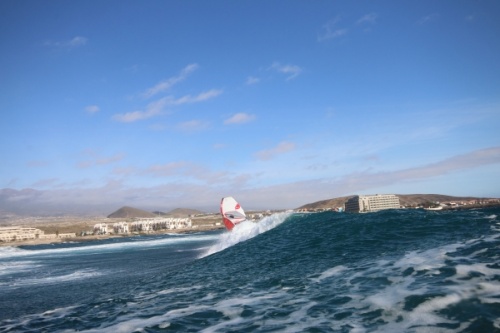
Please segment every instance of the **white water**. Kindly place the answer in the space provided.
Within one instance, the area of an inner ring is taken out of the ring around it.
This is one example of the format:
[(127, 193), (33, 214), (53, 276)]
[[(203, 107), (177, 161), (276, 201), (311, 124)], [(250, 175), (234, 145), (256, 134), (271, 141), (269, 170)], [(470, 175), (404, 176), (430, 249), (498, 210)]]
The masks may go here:
[(284, 222), (292, 213), (277, 213), (262, 219), (256, 223), (249, 221), (245, 221), (236, 225), (230, 232), (226, 232), (220, 235), (216, 243), (212, 246), (204, 253), (199, 257), (201, 258), (221, 251), (238, 243), (245, 241), (265, 232), (274, 228)]
[(179, 234), (173, 234), (169, 236), (175, 235), (177, 237), (172, 237), (150, 240), (144, 240), (138, 236), (138, 240), (133, 240), (110, 244), (87, 245), (90, 243), (82, 243), (82, 246), (74, 246), (65, 248), (45, 249), (38, 249), (34, 250), (30, 249), (24, 249), (13, 247), (0, 247), (0, 258), (9, 258), (31, 256), (50, 256), (57, 255), (61, 256), (68, 255), (77, 252), (96, 253), (113, 252), (136, 248), (146, 248), (177, 244), (182, 243), (203, 241), (204, 240), (213, 240), (217, 238), (217, 235)]

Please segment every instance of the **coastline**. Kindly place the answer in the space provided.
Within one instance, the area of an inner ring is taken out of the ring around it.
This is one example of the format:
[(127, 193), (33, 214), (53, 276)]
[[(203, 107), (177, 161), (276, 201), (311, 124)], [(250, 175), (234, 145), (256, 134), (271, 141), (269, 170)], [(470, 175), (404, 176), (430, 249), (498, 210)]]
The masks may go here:
[(114, 238), (119, 238), (137, 236), (157, 235), (191, 233), (224, 229), (224, 226), (204, 226), (200, 227), (181, 229), (174, 229), (164, 230), (156, 232), (144, 233), (115, 234), (101, 235), (95, 235), (81, 236), (66, 238), (37, 239), (33, 239), (20, 241), (4, 242), (0, 242), (0, 247), (11, 247), (30, 246), (65, 243), (72, 242), (92, 242)]
[[(73, 242), (91, 242), (113, 238), (167, 234), (190, 233), (224, 229), (223, 225), (217, 225), (219, 217), (210, 217), (194, 218), (193, 221), (195, 223), (194, 227), (182, 229), (169, 229), (143, 233), (114, 234), (98, 235), (91, 235), (71, 237), (36, 239), (30, 239), (28, 240), (0, 242), (0, 248), (6, 247), (34, 246), (38, 245), (55, 244)], [(91, 218), (87, 219), (76, 217), (71, 218), (65, 217), (60, 219), (52, 217), (38, 218), (35, 223), (21, 223), (16, 225), (20, 227), (26, 227), (37, 228), (43, 231), (47, 234), (66, 233), (77, 233), (87, 230), (91, 230), (96, 223), (109, 223), (109, 219), (105, 218)], [(500, 203), (488, 203), (486, 204), (475, 204), (463, 206), (449, 207), (445, 207), (439, 210), (426, 210), (432, 212), (443, 212), (500, 207)], [(15, 222), (14, 223), (2, 224), (0, 226), (16, 226)], [(406, 209), (419, 209), (407, 207)]]

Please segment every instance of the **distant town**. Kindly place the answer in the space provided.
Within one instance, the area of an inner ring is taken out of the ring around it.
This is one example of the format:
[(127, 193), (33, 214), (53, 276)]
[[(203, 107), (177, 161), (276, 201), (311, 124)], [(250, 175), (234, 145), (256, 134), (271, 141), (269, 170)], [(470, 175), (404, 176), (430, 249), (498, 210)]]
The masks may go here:
[[(219, 213), (204, 213), (189, 209), (180, 209), (170, 212), (184, 217), (173, 217), (166, 213), (156, 212), (152, 213), (131, 207), (124, 207), (104, 218), (89, 218), (85, 219), (71, 216), (63, 217), (20, 217), (3, 220), (0, 229), (0, 245), (36, 244), (67, 241), (71, 239), (88, 240), (144, 234), (164, 233), (222, 229), (221, 217)], [(500, 205), (500, 198), (485, 198), (455, 197), (439, 195), (409, 195), (377, 194), (375, 195), (357, 195), (326, 200), (302, 206), (289, 212), (322, 212), (327, 211), (353, 213), (368, 213), (388, 209), (422, 209), (432, 211), (480, 208)], [(256, 221), (279, 211), (269, 211), (247, 212), (248, 219)]]

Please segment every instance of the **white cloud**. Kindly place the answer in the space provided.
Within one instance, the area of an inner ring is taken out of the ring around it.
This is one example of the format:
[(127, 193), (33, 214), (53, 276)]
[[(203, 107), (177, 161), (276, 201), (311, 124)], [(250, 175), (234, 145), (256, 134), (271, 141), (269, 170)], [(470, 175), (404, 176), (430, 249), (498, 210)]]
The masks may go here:
[(188, 75), (195, 71), (199, 66), (195, 63), (189, 65), (182, 69), (179, 75), (169, 78), (158, 83), (154, 86), (146, 90), (142, 95), (145, 98), (150, 98), (159, 93), (166, 91), (176, 84), (186, 79)]
[(120, 122), (124, 122), (126, 123), (133, 122), (150, 118), (160, 114), (162, 113), (157, 110), (151, 109), (150, 110), (144, 111), (135, 111), (122, 114), (117, 114), (113, 116), (113, 119)]
[(360, 18), (356, 23), (359, 24), (372, 24), (376, 23), (376, 19), (378, 18), (378, 14), (374, 13), (369, 13)]
[(49, 162), (45, 160), (31, 160), (26, 163), (26, 165), (30, 168), (35, 168), (44, 167), (49, 165)]
[(219, 149), (223, 149), (229, 146), (225, 143), (217, 143), (212, 146), (212, 147), (217, 150)]
[(175, 99), (171, 96), (167, 98), (167, 103), (171, 105), (176, 105), (189, 104), (201, 102), (214, 98), (218, 96), (223, 93), (223, 90), (211, 89), (213, 90), (206, 91), (199, 94), (195, 96), (187, 95), (177, 99)]
[(163, 114), (164, 113), (163, 109), (168, 103), (168, 98), (165, 97), (149, 104), (148, 105), (145, 111), (135, 111), (122, 114), (115, 114), (113, 117), (114, 120), (121, 122), (133, 122), (146, 119)]
[(157, 177), (167, 178), (169, 177), (176, 178), (180, 176), (183, 180), (184, 183), (189, 183), (194, 180), (199, 183), (200, 181), (209, 184), (217, 183), (220, 185), (225, 185), (232, 183), (236, 180), (241, 181), (241, 175), (235, 176), (225, 171), (214, 171), (202, 165), (187, 161), (180, 161), (176, 162), (172, 162), (164, 164), (152, 165), (146, 172), (147, 173)]
[(44, 45), (49, 47), (64, 48), (74, 48), (86, 45), (88, 41), (87, 37), (77, 36), (69, 40), (59, 41), (55, 41), (49, 40), (44, 42)]
[[(223, 91), (218, 89), (213, 89), (202, 92), (195, 96), (187, 95), (177, 98), (171, 95), (159, 99), (148, 104), (144, 110), (141, 110), (113, 115), (113, 119), (120, 122), (128, 122), (128, 123), (151, 118), (165, 113), (165, 108), (169, 106), (176, 106), (201, 102), (214, 98), (223, 93)], [(178, 75), (162, 81), (145, 91), (142, 95), (145, 98), (150, 98), (169, 89), (176, 84), (186, 79), (189, 74), (196, 70), (199, 66), (195, 63), (189, 65), (182, 69)], [(178, 125), (178, 127), (182, 129), (192, 128), (193, 130), (196, 126), (199, 130), (203, 124), (199, 123), (190, 122)]]
[(177, 125), (177, 128), (182, 131), (187, 132), (193, 132), (203, 130), (209, 128), (210, 124), (211, 123), (199, 120), (193, 120), (189, 121), (183, 122)]
[(471, 15), (467, 15), (465, 18), (466, 21), (471, 22), (475, 21), (476, 19), (476, 15), (474, 14), (469, 14)]
[(250, 76), (249, 76), (246, 81), (247, 86), (248, 85), (252, 85), (256, 84), (260, 82), (260, 79), (256, 77)]
[(93, 114), (99, 112), (100, 110), (99, 106), (95, 105), (90, 105), (86, 107), (85, 106), (85, 111), (90, 114)]
[(87, 168), (95, 166), (106, 165), (112, 164), (120, 161), (124, 159), (126, 155), (121, 153), (110, 156), (103, 157), (92, 151), (86, 153), (89, 155), (89, 158), (82, 162), (78, 163), (78, 167), (81, 168)]
[(231, 124), (241, 124), (250, 122), (254, 120), (255, 119), (255, 115), (244, 113), (237, 113), (232, 116), (224, 121), (224, 124), (228, 125)]
[(178, 161), (180, 162), (169, 162), (171, 163), (152, 165), (147, 171), (147, 172), (156, 176), (165, 177), (171, 176), (183, 173), (184, 170), (190, 166), (190, 163), (182, 161)]
[(88, 39), (84, 37), (78, 36), (76, 37), (75, 37), (71, 40), (68, 43), (69, 46), (76, 47), (85, 45), (87, 43)]
[(337, 27), (338, 24), (341, 20), (339, 16), (337, 16), (331, 20), (326, 23), (323, 27), (322, 31), (319, 35), (317, 40), (321, 42), (326, 40), (335, 39), (347, 34), (348, 30), (345, 28), (341, 28)]
[(284, 153), (289, 152), (295, 149), (295, 144), (291, 142), (284, 141), (280, 143), (275, 147), (270, 149), (264, 150), (258, 151), (260, 152), (255, 153), (255, 157), (260, 160), (269, 160), (279, 155)]
[(34, 183), (32, 186), (38, 188), (50, 188), (59, 187), (60, 185), (60, 179), (56, 178), (50, 178), (48, 179), (43, 179), (39, 181)]
[(274, 62), (270, 67), (270, 69), (279, 72), (279, 73), (287, 75), (286, 81), (287, 79), (287, 81), (292, 79), (298, 76), (303, 70), (299, 66), (295, 65), (283, 65), (278, 62)]
[(426, 24), (430, 22), (436, 21), (439, 17), (439, 14), (435, 13), (431, 13), (433, 14), (430, 14), (421, 18), (416, 22), (421, 25), (422, 25)]
[(220, 90), (213, 89), (208, 91), (203, 92), (195, 96), (187, 95), (177, 99), (172, 96), (167, 96), (153, 102), (147, 105), (146, 110), (141, 110), (120, 114), (115, 114), (113, 117), (114, 120), (121, 122), (133, 122), (150, 118), (161, 115), (165, 113), (164, 109), (168, 106), (177, 106), (185, 104), (189, 104), (201, 102), (214, 98), (221, 94), (224, 91)]
[[(247, 209), (264, 209), (295, 208), (310, 202), (368, 191), (374, 192), (382, 187), (397, 184), (404, 184), (405, 191), (412, 191), (412, 187), (406, 183), (410, 181), (422, 181), (443, 175), (465, 170), (471, 170), (485, 166), (500, 164), (500, 145), (450, 157), (440, 161), (411, 168), (382, 172), (360, 172), (343, 175), (336, 178), (312, 179), (304, 181), (257, 187), (248, 185), (256, 175), (246, 174), (236, 174), (228, 172), (210, 170), (203, 166), (184, 161), (155, 165), (142, 173), (156, 176), (160, 178), (171, 177), (182, 179), (171, 181), (164, 180), (156, 185), (149, 187), (130, 187), (121, 182), (113, 181), (99, 187), (81, 186), (61, 189), (43, 190), (26, 189), (22, 190), (0, 189), (0, 209), (21, 211), (33, 213), (41, 206), (46, 214), (50, 209), (55, 212), (61, 212), (63, 206), (68, 211), (88, 213), (97, 207), (106, 215), (121, 206), (128, 205), (143, 209), (150, 207), (157, 209), (184, 207), (203, 209), (217, 212), (220, 197), (230, 194), (238, 198)], [(123, 170), (124, 174), (141, 173), (137, 170)], [(49, 178), (46, 183), (54, 182)]]

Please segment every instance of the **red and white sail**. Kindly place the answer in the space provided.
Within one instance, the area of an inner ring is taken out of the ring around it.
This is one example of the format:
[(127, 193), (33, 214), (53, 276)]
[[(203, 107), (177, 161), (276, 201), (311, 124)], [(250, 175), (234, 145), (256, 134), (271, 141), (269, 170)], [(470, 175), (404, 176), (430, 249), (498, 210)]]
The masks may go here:
[(223, 220), (224, 225), (228, 230), (232, 230), (236, 224), (240, 223), (246, 220), (246, 216), (244, 211), (240, 204), (232, 197), (224, 197), (221, 201), (220, 210)]

